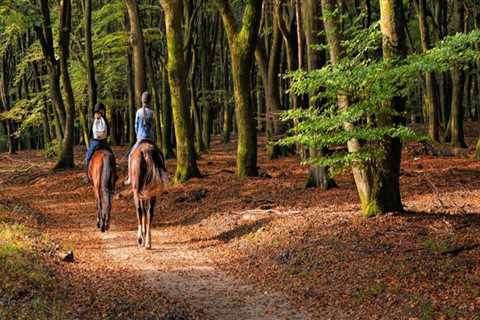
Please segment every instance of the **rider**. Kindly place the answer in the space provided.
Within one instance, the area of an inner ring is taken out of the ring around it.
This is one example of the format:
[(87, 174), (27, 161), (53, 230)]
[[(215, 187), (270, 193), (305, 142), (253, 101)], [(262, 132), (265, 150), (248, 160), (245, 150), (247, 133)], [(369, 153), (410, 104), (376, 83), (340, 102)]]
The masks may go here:
[(100, 102), (95, 105), (94, 110), (94, 117), (89, 133), (90, 143), (85, 156), (85, 165), (87, 172), (87, 176), (85, 180), (89, 182), (90, 180), (88, 176), (88, 166), (91, 159), (96, 150), (101, 149), (106, 149), (110, 150), (110, 147), (107, 141), (109, 134), (109, 126), (105, 116), (105, 107), (103, 103)]
[(128, 167), (128, 175), (127, 180), (123, 183), (128, 186), (131, 182), (130, 175), (130, 155), (143, 140), (150, 140), (153, 144), (155, 140), (154, 129), (154, 113), (150, 106), (151, 97), (149, 93), (146, 91), (143, 93), (141, 98), (142, 102), (142, 107), (137, 110), (136, 115), (135, 126), (136, 138), (137, 138), (136, 142), (129, 152)]

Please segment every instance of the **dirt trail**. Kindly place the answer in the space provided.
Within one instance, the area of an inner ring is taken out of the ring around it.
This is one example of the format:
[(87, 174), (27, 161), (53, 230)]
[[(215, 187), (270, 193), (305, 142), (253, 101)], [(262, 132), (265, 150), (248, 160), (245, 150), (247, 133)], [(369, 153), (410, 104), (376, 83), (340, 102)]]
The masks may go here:
[[(63, 246), (74, 250), (77, 263), (63, 266), (71, 269), (73, 273), (85, 274), (85, 278), (102, 278), (97, 272), (112, 273), (124, 273), (123, 283), (105, 283), (112, 288), (105, 290), (114, 292), (115, 286), (124, 286), (133, 285), (129, 277), (133, 275), (143, 278), (143, 285), (149, 291), (165, 297), (170, 301), (186, 304), (190, 309), (199, 311), (200, 319), (311, 319), (308, 315), (287, 302), (285, 297), (277, 293), (263, 292), (254, 285), (245, 283), (221, 270), (210, 257), (208, 246), (198, 247), (187, 231), (198, 228), (197, 223), (166, 223), (165, 212), (171, 218), (173, 210), (184, 212), (200, 205), (199, 203), (184, 204), (176, 204), (174, 200), (182, 191), (167, 195), (171, 200), (162, 199), (163, 203), (169, 206), (169, 210), (161, 210), (158, 205), (152, 235), (152, 250), (148, 251), (136, 247), (136, 221), (131, 196), (113, 200), (111, 230), (101, 234), (95, 227), (95, 210), (94, 199), (89, 186), (82, 183), (83, 172), (75, 171), (56, 173), (48, 173), (45, 168), (42, 175), (31, 177), (27, 174), (14, 180), (9, 177), (2, 179), (2, 195), (17, 203), (24, 205), (39, 211), (45, 218), (43, 230), (49, 237)], [(106, 309), (116, 310), (115, 301), (112, 306)]]
[(146, 285), (154, 287), (174, 299), (184, 299), (196, 308), (200, 308), (207, 316), (216, 319), (310, 319), (307, 315), (297, 310), (280, 295), (275, 293), (259, 292), (254, 286), (242, 283), (238, 280), (231, 277), (215, 267), (213, 263), (202, 250), (189, 247), (188, 243), (178, 243), (176, 235), (156, 229), (152, 234), (153, 248), (149, 252), (135, 247), (135, 233), (131, 231), (112, 231), (99, 235), (105, 243), (107, 253), (111, 255), (118, 264), (127, 264), (144, 274)]

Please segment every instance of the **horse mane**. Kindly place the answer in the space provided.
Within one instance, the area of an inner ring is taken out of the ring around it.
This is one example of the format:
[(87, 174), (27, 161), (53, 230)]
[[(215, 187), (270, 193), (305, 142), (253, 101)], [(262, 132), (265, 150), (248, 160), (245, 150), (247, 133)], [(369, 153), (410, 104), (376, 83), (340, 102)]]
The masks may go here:
[(139, 197), (144, 200), (154, 197), (163, 187), (162, 172), (166, 172), (165, 162), (162, 153), (156, 146), (151, 143), (142, 143), (139, 147), (139, 151), (141, 154), (141, 169), (139, 173), (140, 175), (138, 190)]

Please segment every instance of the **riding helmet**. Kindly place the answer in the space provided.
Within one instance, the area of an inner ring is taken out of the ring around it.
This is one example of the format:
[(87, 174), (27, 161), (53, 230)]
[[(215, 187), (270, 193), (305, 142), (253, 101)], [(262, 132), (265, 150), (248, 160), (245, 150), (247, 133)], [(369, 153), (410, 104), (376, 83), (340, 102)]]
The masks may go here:
[(99, 112), (103, 112), (101, 111), (105, 112), (105, 107), (103, 103), (100, 102), (96, 104), (94, 108), (94, 113)]

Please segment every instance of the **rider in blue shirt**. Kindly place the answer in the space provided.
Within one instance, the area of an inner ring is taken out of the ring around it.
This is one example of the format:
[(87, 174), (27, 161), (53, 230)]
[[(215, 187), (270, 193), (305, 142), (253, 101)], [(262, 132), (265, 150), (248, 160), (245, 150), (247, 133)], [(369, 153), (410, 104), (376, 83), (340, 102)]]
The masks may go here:
[(150, 102), (151, 98), (149, 93), (146, 90), (142, 95), (142, 107), (137, 110), (136, 115), (135, 122), (136, 142), (129, 152), (128, 167), (128, 177), (124, 184), (127, 185), (131, 184), (129, 173), (130, 175), (130, 155), (143, 140), (148, 140), (155, 144), (154, 118), (154, 113), (150, 106)]

